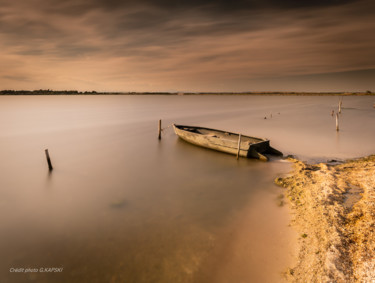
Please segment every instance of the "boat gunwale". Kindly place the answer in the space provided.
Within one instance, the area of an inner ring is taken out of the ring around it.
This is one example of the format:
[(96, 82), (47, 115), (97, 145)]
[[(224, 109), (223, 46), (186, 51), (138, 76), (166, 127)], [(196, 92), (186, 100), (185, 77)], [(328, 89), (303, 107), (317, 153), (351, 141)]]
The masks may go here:
[[(227, 131), (214, 129), (210, 128), (197, 126), (193, 126), (183, 125), (173, 124), (174, 127), (179, 129), (179, 130), (193, 134), (204, 136), (211, 138), (210, 136), (201, 133), (189, 131), (184, 129), (181, 129), (181, 127), (193, 128), (207, 130), (211, 131), (216, 132), (231, 134), (237, 136), (239, 136), (240, 134)], [(265, 142), (269, 142), (270, 140), (265, 138), (261, 138), (255, 137), (250, 136), (241, 134), (241, 138), (242, 137), (246, 137), (251, 139), (258, 140), (258, 142), (249, 143), (249, 146), (260, 144)], [(224, 140), (223, 138), (217, 137), (218, 138)]]

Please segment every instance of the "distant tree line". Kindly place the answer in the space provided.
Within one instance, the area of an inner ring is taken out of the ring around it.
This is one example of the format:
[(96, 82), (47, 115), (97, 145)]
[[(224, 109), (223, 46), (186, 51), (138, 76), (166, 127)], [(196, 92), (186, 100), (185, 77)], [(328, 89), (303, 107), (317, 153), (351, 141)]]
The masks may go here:
[(375, 93), (368, 90), (365, 92), (108, 92), (86, 91), (82, 92), (75, 90), (59, 90), (57, 91), (48, 89), (46, 90), (40, 89), (38, 90), (1, 90), (0, 95), (87, 95), (101, 95), (105, 94), (116, 95), (308, 95), (306, 96), (313, 95), (338, 95), (342, 96), (351, 95), (375, 95)]
[(160, 95), (174, 95), (178, 93), (160, 92), (108, 92), (86, 91), (82, 92), (75, 90), (52, 90), (48, 89), (46, 90), (40, 89), (38, 90), (4, 90), (0, 91), (0, 95), (82, 95), (89, 94), (87, 95), (100, 94), (104, 94), (119, 95), (123, 94), (132, 95), (149, 95), (153, 94)]
[(41, 90), (35, 90), (31, 91), (27, 90), (4, 90), (0, 91), (0, 95), (66, 95), (85, 94), (101, 94), (95, 91), (90, 91), (80, 92), (76, 90), (65, 90), (57, 91), (46, 89), (48, 90), (39, 89)]

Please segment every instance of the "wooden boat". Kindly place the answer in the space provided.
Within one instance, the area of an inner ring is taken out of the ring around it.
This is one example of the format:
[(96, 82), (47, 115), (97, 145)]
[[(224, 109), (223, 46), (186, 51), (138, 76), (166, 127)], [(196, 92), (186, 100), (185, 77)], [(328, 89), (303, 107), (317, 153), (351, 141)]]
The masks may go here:
[(266, 161), (269, 159), (265, 154), (281, 156), (283, 155), (281, 152), (271, 147), (269, 140), (265, 139), (241, 135), (240, 149), (238, 151), (239, 134), (235, 133), (207, 128), (201, 127), (179, 125), (173, 124), (175, 133), (182, 139), (190, 143), (203, 147), (235, 155), (239, 154), (240, 157), (255, 158)]

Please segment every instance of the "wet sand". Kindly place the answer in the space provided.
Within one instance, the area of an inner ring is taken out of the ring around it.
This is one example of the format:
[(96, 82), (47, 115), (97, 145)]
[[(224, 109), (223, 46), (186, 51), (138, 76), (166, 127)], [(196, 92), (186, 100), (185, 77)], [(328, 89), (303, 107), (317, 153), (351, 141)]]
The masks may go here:
[(298, 243), (299, 247), (298, 258), (295, 265), (288, 269), (286, 276), (289, 282), (372, 282), (375, 278), (375, 176), (375, 155), (355, 160), (350, 160), (344, 163), (335, 165), (324, 163), (309, 165), (294, 159), (290, 159), (294, 164), (294, 171), (289, 177), (275, 179), (276, 183), (286, 188), (285, 195), (288, 199), (292, 209), (292, 224), (299, 234)]

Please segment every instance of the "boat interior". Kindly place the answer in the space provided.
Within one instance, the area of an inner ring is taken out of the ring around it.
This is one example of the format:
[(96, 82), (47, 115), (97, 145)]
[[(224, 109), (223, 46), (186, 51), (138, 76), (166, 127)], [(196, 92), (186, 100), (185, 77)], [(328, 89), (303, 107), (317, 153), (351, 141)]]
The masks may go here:
[[(222, 139), (233, 141), (238, 141), (238, 134), (222, 131), (206, 129), (207, 128), (187, 127), (180, 127), (180, 129), (191, 132), (199, 134)], [(253, 143), (257, 143), (265, 140), (257, 138), (247, 136), (242, 134), (241, 139), (241, 143), (245, 143), (248, 142), (249, 144)]]

